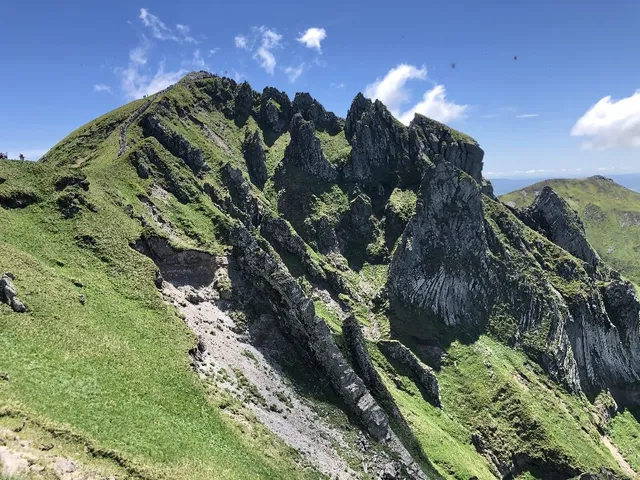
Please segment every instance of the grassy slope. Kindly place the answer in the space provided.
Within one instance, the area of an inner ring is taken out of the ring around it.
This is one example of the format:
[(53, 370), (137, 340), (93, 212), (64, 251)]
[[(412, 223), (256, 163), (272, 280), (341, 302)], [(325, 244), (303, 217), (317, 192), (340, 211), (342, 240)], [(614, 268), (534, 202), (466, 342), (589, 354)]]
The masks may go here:
[[(588, 240), (608, 265), (618, 270), (637, 284), (640, 283), (640, 193), (634, 192), (612, 182), (598, 177), (592, 177), (584, 180), (574, 179), (548, 180), (502, 196), (501, 199), (506, 202), (513, 202), (519, 207), (528, 205), (534, 200), (536, 191), (540, 191), (545, 185), (549, 185), (571, 205), (580, 215), (585, 224)], [(637, 226), (625, 225), (625, 214), (636, 217), (639, 223)]]
[[(117, 129), (111, 131), (108, 141), (96, 148), (85, 171), (92, 183), (87, 198), (98, 207), (98, 214), (85, 211), (74, 219), (64, 220), (56, 208), (52, 180), (62, 171), (53, 164), (72, 163), (86, 151), (85, 131), (111, 123), (104, 117), (72, 135), (72, 141), (61, 146), (51, 165), (0, 161), (0, 176), (6, 179), (0, 189), (35, 189), (44, 200), (23, 210), (0, 210), (0, 223), (3, 227), (0, 243), (0, 271), (11, 271), (17, 276), (16, 287), (32, 312), (22, 315), (13, 314), (5, 305), (0, 305), (0, 371), (10, 374), (10, 382), (0, 382), (0, 403), (14, 406), (36, 417), (44, 417), (69, 427), (104, 447), (121, 453), (143, 471), (171, 478), (273, 478), (305, 475), (294, 467), (293, 454), (249, 419), (241, 422), (232, 421), (213, 403), (189, 367), (188, 351), (195, 341), (175, 313), (163, 301), (153, 285), (154, 266), (150, 260), (132, 250), (127, 243), (140, 236), (140, 224), (124, 214), (124, 204), (136, 205), (137, 214), (143, 213), (134, 195), (146, 192), (147, 185), (140, 181), (125, 157), (115, 160), (118, 146)], [(198, 227), (209, 224), (205, 213), (212, 205), (183, 205), (181, 215)], [(91, 235), (97, 242), (93, 248), (82, 247), (73, 239), (78, 235)], [(79, 301), (80, 292), (87, 297), (84, 307)], [(122, 109), (113, 113), (121, 118)]]

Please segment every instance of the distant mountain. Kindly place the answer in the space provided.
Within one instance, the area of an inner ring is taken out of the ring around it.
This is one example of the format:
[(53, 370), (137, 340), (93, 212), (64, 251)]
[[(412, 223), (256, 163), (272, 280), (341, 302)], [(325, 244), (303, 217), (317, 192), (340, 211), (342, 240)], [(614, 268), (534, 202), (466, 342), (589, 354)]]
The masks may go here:
[[(616, 182), (612, 179), (599, 176), (594, 176), (586, 179), (555, 179), (542, 181), (501, 196), (504, 202), (520, 207), (529, 206), (546, 185), (550, 186), (578, 212), (585, 225), (588, 240), (606, 262), (636, 283), (640, 285), (640, 194)], [(637, 182), (635, 186), (640, 187), (640, 175), (618, 175), (618, 179), (622, 178), (628, 186)]]
[[(499, 178), (495, 179), (490, 179), (496, 195), (503, 195), (510, 192), (524, 188), (531, 185), (545, 181), (547, 179), (539, 178), (507, 179), (506, 178)], [(611, 175), (610, 178), (620, 185), (635, 191), (640, 192), (640, 173), (635, 173), (633, 174)]]

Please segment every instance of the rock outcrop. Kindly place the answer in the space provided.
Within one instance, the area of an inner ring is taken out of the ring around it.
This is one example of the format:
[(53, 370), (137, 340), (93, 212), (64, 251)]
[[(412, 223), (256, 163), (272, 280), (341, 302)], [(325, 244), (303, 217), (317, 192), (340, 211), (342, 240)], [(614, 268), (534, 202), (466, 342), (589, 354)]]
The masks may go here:
[(144, 122), (144, 128), (145, 134), (154, 137), (173, 155), (183, 160), (191, 169), (196, 175), (201, 171), (206, 171), (211, 170), (205, 160), (204, 153), (199, 149), (195, 147), (182, 135), (166, 126), (157, 116), (152, 114), (146, 116)]
[(252, 183), (261, 189), (263, 189), (268, 177), (267, 175), (266, 158), (259, 131), (255, 129), (254, 133), (246, 132), (242, 148), (243, 150), (243, 155), (246, 162), (249, 175)]
[(315, 126), (318, 130), (327, 132), (331, 135), (337, 135), (342, 129), (342, 125), (338, 117), (333, 112), (327, 112), (323, 106), (307, 93), (297, 93), (292, 104), (292, 109), (294, 113), (300, 113), (305, 120), (312, 121)]
[(439, 384), (434, 371), (429, 367), (425, 365), (405, 346), (401, 342), (395, 341), (382, 341), (378, 343), (380, 349), (385, 356), (389, 357), (404, 366), (410, 373), (429, 402), (438, 407), (442, 407)]
[(5, 303), (9, 305), (15, 313), (24, 313), (28, 311), (27, 306), (17, 297), (17, 290), (12, 282), (15, 280), (15, 276), (9, 272), (5, 272), (0, 279), (0, 303)]
[[(396, 184), (398, 174), (403, 177), (409, 177), (413, 171), (409, 156), (408, 145), (409, 138), (407, 128), (394, 118), (384, 105), (379, 101), (372, 102), (365, 98), (362, 94), (358, 94), (352, 103), (345, 122), (345, 134), (347, 139), (352, 147), (350, 158), (344, 166), (344, 178), (364, 185), (383, 184)], [(407, 180), (416, 185), (420, 180), (414, 172), (414, 178)]]
[(541, 233), (554, 243), (591, 266), (595, 268), (599, 263), (599, 257), (587, 241), (584, 226), (577, 213), (549, 186), (545, 186), (531, 206), (519, 216), (527, 225)]
[(338, 176), (336, 169), (327, 159), (322, 150), (320, 142), (316, 137), (313, 123), (304, 120), (301, 114), (295, 114), (292, 120), (290, 129), (291, 133), (291, 140), (285, 151), (284, 159), (277, 174), (281, 176), (286, 175), (289, 170), (297, 169), (322, 181), (329, 182), (335, 181)]
[(260, 103), (259, 118), (263, 124), (273, 132), (278, 135), (285, 132), (292, 118), (292, 114), (291, 101), (285, 92), (280, 91), (272, 87), (265, 87), (261, 96)]
[(484, 152), (474, 140), (455, 131), (445, 125), (416, 113), (410, 125), (410, 132), (412, 156), (418, 158), (425, 154), (433, 163), (438, 164), (444, 160), (468, 174), (481, 185)]
[(371, 395), (362, 381), (351, 368), (335, 343), (328, 327), (320, 317), (316, 316), (313, 302), (306, 296), (297, 282), (289, 273), (285, 266), (261, 247), (253, 236), (245, 228), (237, 227), (231, 231), (230, 239), (235, 248), (238, 260), (249, 276), (255, 281), (263, 285), (266, 296), (281, 319), (281, 328), (302, 346), (303, 350), (308, 351), (330, 381), (333, 388), (372, 436), (379, 440), (385, 440), (390, 434), (387, 416)]
[(492, 293), (489, 287), (492, 283), (492, 270), (484, 219), (482, 196), (474, 179), (447, 162), (441, 162), (435, 167), (429, 167), (420, 190), (415, 214), (405, 229), (401, 241), (391, 261), (388, 286), (392, 297), (435, 318), (449, 326), (478, 331), (487, 321)]

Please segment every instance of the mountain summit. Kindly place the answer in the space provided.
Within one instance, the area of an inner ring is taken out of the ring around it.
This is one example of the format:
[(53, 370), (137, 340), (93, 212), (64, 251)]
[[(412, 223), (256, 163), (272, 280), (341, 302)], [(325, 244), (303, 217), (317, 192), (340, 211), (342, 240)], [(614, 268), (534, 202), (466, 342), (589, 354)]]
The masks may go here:
[(0, 161), (0, 271), (11, 272), (12, 288), (27, 311), (0, 304), (5, 353), (0, 358), (0, 369), (10, 380), (0, 384), (0, 395), (17, 417), (50, 419), (77, 433), (74, 441), (90, 443), (133, 478), (448, 478), (618, 478), (640, 468), (633, 441), (640, 427), (633, 414), (640, 405), (640, 306), (634, 286), (607, 265), (589, 244), (579, 215), (549, 187), (523, 210), (501, 203), (482, 174), (484, 152), (473, 138), (418, 114), (408, 127), (397, 121), (382, 103), (357, 95), (343, 120), (305, 92), (291, 98), (272, 87), (256, 93), (248, 84), (197, 71), (167, 90), (124, 106), (78, 129), (48, 152), (38, 164)]

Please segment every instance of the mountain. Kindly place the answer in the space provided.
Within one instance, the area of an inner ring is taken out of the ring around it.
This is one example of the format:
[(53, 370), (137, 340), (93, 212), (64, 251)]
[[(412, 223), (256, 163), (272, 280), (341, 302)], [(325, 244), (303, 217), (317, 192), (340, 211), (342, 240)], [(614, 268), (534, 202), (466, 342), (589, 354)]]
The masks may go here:
[(292, 99), (272, 87), (257, 93), (247, 84), (196, 71), (165, 91), (123, 106), (74, 131), (36, 163), (0, 161), (0, 273), (0, 344), (0, 453), (31, 475), (82, 475), (89, 478), (406, 478), (628, 478), (640, 470), (637, 443), (640, 433), (640, 306), (634, 288), (592, 250), (576, 212), (549, 188), (526, 210), (512, 209), (498, 200), (482, 174), (484, 152), (473, 138), (418, 114), (408, 128), (396, 120), (382, 103), (357, 95), (343, 120), (304, 92)]
[(540, 182), (502, 196), (502, 200), (517, 207), (524, 207), (530, 205), (545, 186), (549, 186), (569, 204), (579, 215), (586, 229), (587, 238), (604, 261), (640, 286), (640, 193), (628, 189), (616, 183), (611, 179), (600, 176), (595, 176), (585, 179), (557, 179)]
[[(529, 179), (524, 178), (520, 179), (513, 179), (497, 178), (491, 180), (494, 189), (494, 193), (499, 196), (507, 194), (513, 191), (523, 189), (533, 184), (544, 182), (548, 179), (543, 178)], [(640, 174), (623, 174), (619, 175), (611, 175), (609, 178), (613, 180), (620, 185), (636, 192), (640, 192)], [(579, 179), (571, 179), (574, 180), (581, 180)]]

